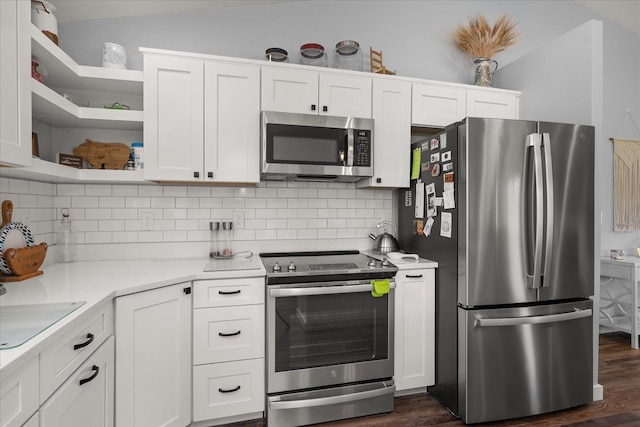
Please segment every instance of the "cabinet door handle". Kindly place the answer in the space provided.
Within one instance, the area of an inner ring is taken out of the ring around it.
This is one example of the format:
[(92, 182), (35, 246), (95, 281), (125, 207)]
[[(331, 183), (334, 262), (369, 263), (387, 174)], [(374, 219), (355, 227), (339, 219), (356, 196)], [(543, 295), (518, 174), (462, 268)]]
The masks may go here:
[(213, 178), (214, 175), (213, 172), (209, 171), (208, 173), (207, 171), (207, 177), (209, 178)]
[(93, 365), (91, 369), (95, 372), (88, 378), (79, 380), (79, 384), (80, 386), (93, 380), (99, 373), (99, 367), (95, 365)]
[(200, 174), (199, 171), (195, 171), (194, 174), (193, 172), (194, 178), (199, 178)]
[(423, 276), (422, 274), (416, 275), (411, 275), (407, 274), (406, 277), (409, 278), (422, 278)]
[(218, 336), (219, 335), (221, 337), (227, 337), (236, 336), (241, 334), (241, 333), (240, 329), (239, 331), (232, 333), (225, 333), (219, 332)]
[(241, 292), (241, 290), (236, 290), (234, 291), (218, 291), (219, 295), (225, 295), (240, 294)]
[(328, 107), (327, 106), (323, 106), (323, 112), (327, 112), (328, 111)]
[(311, 106), (311, 111), (315, 111), (316, 110), (316, 106), (317, 105), (313, 104)]
[(241, 386), (239, 384), (238, 386), (232, 389), (225, 389), (219, 388), (218, 392), (219, 391), (221, 393), (229, 393), (234, 392), (240, 390)]
[(92, 343), (94, 339), (94, 335), (90, 333), (88, 333), (86, 337), (87, 339), (88, 340), (84, 342), (79, 344), (74, 345), (74, 350), (78, 350), (79, 349), (87, 346)]

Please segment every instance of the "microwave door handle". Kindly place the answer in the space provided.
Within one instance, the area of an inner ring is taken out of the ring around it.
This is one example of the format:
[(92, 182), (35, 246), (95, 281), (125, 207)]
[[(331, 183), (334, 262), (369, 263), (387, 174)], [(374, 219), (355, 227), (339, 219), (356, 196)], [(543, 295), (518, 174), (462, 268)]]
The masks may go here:
[(347, 148), (347, 154), (345, 166), (353, 166), (354, 154), (354, 129), (347, 129)]

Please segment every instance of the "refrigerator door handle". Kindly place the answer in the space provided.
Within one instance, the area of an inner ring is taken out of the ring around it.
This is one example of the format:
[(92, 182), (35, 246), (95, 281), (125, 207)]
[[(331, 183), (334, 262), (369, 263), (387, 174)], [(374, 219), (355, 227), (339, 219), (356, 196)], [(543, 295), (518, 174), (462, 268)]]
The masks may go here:
[(592, 315), (592, 309), (576, 309), (574, 311), (562, 313), (547, 315), (523, 317), (503, 318), (481, 318), (476, 315), (475, 318), (475, 327), (497, 327), (506, 326), (529, 325), (550, 323), (573, 320), (588, 317)]
[(550, 133), (542, 133), (542, 149), (544, 153), (545, 184), (546, 196), (546, 201), (545, 226), (546, 230), (545, 237), (545, 244), (544, 259), (542, 269), (543, 278), (541, 284), (542, 287), (548, 287), (551, 275), (550, 270), (550, 266), (552, 258), (554, 219), (554, 186), (550, 138)]
[[(541, 151), (542, 141), (541, 134), (536, 133), (527, 135), (527, 139), (526, 144), (533, 153), (535, 189), (535, 209), (534, 213), (535, 225), (535, 232), (533, 254), (533, 271), (527, 271), (527, 283), (529, 288), (536, 289), (540, 288), (541, 284), (543, 253), (542, 247), (544, 218), (544, 200), (543, 177), (542, 156)], [(529, 244), (527, 250), (532, 250)], [(529, 152), (529, 149), (525, 151)]]

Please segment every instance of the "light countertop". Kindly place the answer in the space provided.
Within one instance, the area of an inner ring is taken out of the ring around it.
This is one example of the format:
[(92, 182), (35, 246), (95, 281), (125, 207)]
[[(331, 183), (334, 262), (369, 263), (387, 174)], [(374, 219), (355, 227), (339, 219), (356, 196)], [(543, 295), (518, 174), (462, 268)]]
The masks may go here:
[(15, 348), (0, 350), (0, 381), (26, 363), (46, 346), (61, 336), (67, 328), (81, 323), (96, 307), (109, 303), (116, 297), (194, 280), (265, 276), (265, 271), (258, 256), (254, 255), (251, 259), (241, 258), (234, 260), (212, 260), (207, 257), (170, 259), (86, 261), (52, 264), (43, 268), (43, 275), (20, 282), (2, 283), (8, 292), (0, 296), (0, 311), (3, 306), (30, 304), (41, 304), (80, 301), (87, 301), (82, 306), (25, 343)]

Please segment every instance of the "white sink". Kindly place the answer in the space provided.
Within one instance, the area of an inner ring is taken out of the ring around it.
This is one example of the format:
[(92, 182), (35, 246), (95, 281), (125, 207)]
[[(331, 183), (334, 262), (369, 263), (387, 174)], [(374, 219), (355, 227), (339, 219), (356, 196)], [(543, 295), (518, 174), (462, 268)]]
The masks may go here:
[(0, 350), (15, 348), (23, 344), (83, 305), (86, 301), (71, 302), (19, 305), (0, 306)]

